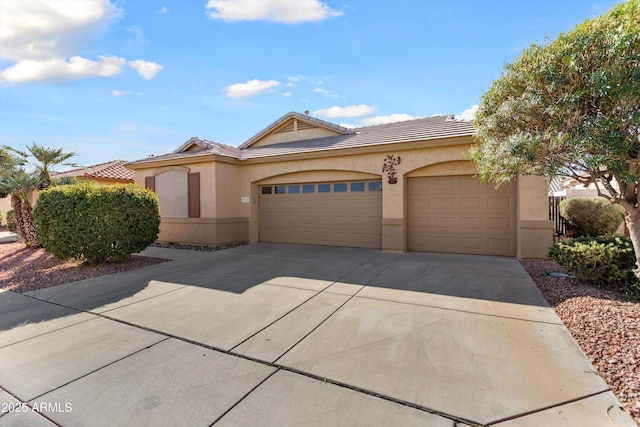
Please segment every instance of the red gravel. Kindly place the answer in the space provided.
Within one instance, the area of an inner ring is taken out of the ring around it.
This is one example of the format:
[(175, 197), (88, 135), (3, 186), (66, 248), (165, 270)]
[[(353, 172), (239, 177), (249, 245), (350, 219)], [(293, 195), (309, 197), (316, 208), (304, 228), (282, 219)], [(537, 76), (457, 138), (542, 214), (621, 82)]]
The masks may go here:
[(579, 279), (570, 279), (545, 276), (550, 272), (559, 272), (566, 273), (555, 261), (542, 260), (540, 261), (522, 261), (522, 265), (589, 358), (594, 366), (616, 395), (627, 412), (631, 414), (635, 421), (640, 425), (640, 303), (620, 293), (598, 289), (588, 285)]
[(167, 261), (161, 259), (138, 256), (133, 256), (126, 261), (102, 264), (93, 266), (83, 265), (76, 261), (62, 261), (49, 254), (42, 249), (27, 249), (23, 243), (0, 243), (0, 288), (20, 293), (31, 291), (61, 284), (114, 273), (135, 269)]

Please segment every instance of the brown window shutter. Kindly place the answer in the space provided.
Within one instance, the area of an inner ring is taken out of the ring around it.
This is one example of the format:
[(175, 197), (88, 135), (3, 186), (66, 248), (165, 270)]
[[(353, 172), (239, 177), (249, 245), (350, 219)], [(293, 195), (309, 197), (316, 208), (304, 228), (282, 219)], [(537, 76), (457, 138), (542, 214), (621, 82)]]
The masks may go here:
[(152, 177), (145, 177), (145, 187), (149, 189), (154, 192), (155, 192), (155, 177), (151, 176)]
[(188, 218), (200, 218), (200, 173), (188, 173)]

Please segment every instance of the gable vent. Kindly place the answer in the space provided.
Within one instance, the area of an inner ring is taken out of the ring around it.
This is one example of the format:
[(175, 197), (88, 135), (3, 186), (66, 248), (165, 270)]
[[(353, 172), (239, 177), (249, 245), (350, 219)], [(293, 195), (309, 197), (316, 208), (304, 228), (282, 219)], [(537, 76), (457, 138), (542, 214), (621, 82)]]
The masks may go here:
[(316, 128), (317, 127), (313, 125), (305, 122), (299, 121), (298, 120), (297, 129), (300, 130), (304, 130)]
[(276, 132), (277, 133), (282, 133), (293, 132), (294, 130), (294, 121), (292, 120), (286, 124), (279, 128)]

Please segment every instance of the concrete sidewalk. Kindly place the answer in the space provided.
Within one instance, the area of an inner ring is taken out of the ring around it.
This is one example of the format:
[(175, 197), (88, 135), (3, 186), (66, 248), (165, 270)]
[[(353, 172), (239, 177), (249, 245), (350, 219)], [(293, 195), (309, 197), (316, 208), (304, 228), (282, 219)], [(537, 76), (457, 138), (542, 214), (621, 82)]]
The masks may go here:
[(8, 243), (15, 242), (19, 240), (18, 235), (14, 233), (6, 231), (0, 231), (0, 243)]
[(297, 245), (257, 244), (212, 253), (152, 248), (144, 254), (175, 260), (138, 270), (58, 286), (22, 295), (0, 292), (0, 400), (4, 408), (20, 409), (0, 415), (0, 425), (122, 426), (127, 425), (384, 425), (457, 426), (470, 425), (521, 426), (635, 426), (533, 283), (516, 260), (507, 258), (421, 253), (390, 254), (375, 250)]

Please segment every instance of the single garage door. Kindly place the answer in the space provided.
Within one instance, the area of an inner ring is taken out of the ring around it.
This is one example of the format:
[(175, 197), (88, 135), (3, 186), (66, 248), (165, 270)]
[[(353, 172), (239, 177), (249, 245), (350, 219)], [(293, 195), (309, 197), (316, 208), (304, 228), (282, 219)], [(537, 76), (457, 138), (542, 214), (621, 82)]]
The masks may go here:
[(267, 242), (311, 244), (341, 246), (380, 248), (382, 244), (381, 232), (382, 204), (382, 181), (360, 181), (354, 182), (307, 183), (280, 185), (260, 186), (259, 229), (260, 241)]
[(492, 183), (483, 182), (472, 176), (448, 176), (444, 177), (409, 178), (408, 239), (408, 250), (507, 256), (516, 256), (516, 195), (514, 182), (504, 183), (497, 190)]

